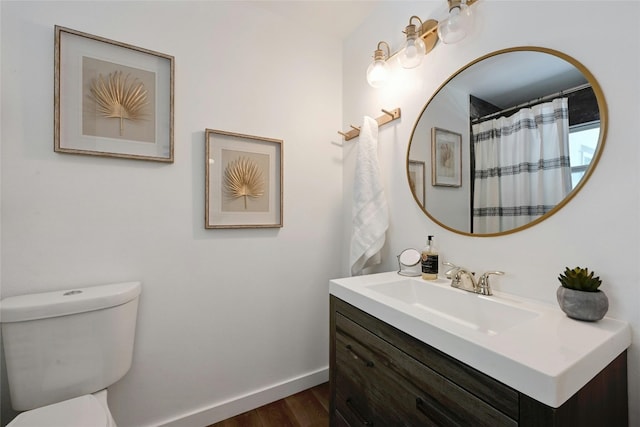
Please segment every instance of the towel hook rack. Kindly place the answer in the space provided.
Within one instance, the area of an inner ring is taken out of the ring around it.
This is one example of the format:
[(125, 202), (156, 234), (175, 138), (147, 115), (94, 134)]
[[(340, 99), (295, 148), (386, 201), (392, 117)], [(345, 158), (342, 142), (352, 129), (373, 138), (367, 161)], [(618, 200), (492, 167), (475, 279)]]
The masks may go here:
[[(381, 126), (395, 120), (399, 119), (401, 116), (401, 112), (400, 108), (396, 108), (392, 110), (380, 109), (384, 114), (376, 118), (378, 125)], [(360, 127), (349, 125), (352, 129), (346, 132), (338, 131), (338, 133), (344, 137), (345, 141), (350, 140), (359, 136), (360, 132)]]

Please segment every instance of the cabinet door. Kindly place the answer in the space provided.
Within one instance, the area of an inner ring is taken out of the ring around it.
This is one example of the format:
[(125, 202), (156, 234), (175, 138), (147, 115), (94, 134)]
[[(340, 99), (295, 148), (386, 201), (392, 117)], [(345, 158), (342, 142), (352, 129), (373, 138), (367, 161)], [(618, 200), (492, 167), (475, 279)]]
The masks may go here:
[[(412, 337), (407, 334), (339, 299), (332, 296), (331, 303), (333, 313), (342, 315), (410, 356), (468, 392), (516, 421), (519, 417), (519, 393), (515, 390), (455, 359)], [(335, 331), (335, 315), (331, 315), (332, 331)], [(336, 339), (331, 339), (333, 344)]]
[(408, 426), (460, 426), (487, 427), (516, 426), (517, 422), (502, 413), (382, 339), (337, 312), (335, 321), (336, 329), (336, 396), (338, 409), (352, 425)]
[(374, 356), (368, 347), (362, 345), (360, 341), (336, 332), (336, 338), (335, 407), (350, 425), (357, 426), (368, 425), (385, 426), (402, 425), (398, 422), (403, 418), (398, 411), (399, 407), (398, 396), (395, 383), (388, 384), (386, 377), (380, 372), (385, 369), (379, 360), (373, 361)]

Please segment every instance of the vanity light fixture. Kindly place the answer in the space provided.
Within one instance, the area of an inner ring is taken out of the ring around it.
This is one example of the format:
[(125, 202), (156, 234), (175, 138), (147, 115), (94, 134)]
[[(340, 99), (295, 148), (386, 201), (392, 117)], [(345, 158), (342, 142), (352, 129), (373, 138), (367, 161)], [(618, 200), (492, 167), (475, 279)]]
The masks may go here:
[[(441, 22), (431, 19), (424, 22), (417, 16), (411, 16), (409, 22), (404, 31), (406, 38), (400, 49), (392, 53), (389, 45), (383, 41), (379, 42), (377, 48), (374, 52), (374, 60), (367, 69), (367, 80), (372, 87), (377, 88), (384, 86), (390, 74), (390, 68), (387, 62), (392, 57), (397, 55), (402, 68), (415, 68), (422, 62), (422, 58), (433, 49), (438, 39), (447, 44), (455, 43), (461, 40), (469, 34), (473, 27), (473, 16), (469, 6), (478, 0), (447, 0), (449, 11), (449, 16)], [(386, 53), (381, 49), (383, 44), (386, 48)], [(419, 26), (414, 23), (415, 19), (419, 22)]]
[(473, 16), (469, 5), (473, 3), (476, 0), (448, 0), (449, 8), (449, 16), (444, 20), (439, 23), (437, 32), (439, 38), (443, 43), (448, 44), (455, 43), (463, 39), (471, 32), (473, 25)]
[[(426, 54), (426, 46), (419, 34), (422, 28), (423, 24), (420, 18), (414, 15), (410, 18), (409, 25), (407, 25), (404, 32), (406, 36), (406, 39), (402, 46), (399, 56), (399, 61), (403, 68), (407, 68), (408, 69), (417, 67), (421, 63), (422, 59)], [(416, 30), (416, 25), (411, 23), (416, 18), (420, 23), (420, 27)]]
[[(367, 67), (367, 80), (370, 85), (375, 88), (379, 88), (385, 85), (389, 77), (390, 71), (390, 67), (386, 60), (390, 57), (390, 49), (388, 44), (384, 41), (380, 41), (377, 46), (377, 48), (374, 52), (374, 61)], [(382, 45), (386, 46), (386, 54), (381, 48)]]

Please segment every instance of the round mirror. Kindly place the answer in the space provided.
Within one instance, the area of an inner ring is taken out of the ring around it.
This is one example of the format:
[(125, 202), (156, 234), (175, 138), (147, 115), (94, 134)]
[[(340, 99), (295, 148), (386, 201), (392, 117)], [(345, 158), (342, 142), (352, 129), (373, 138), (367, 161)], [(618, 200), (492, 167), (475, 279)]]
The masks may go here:
[(410, 140), (407, 157), (407, 176), (414, 198), (426, 215), (443, 227), (461, 234), (479, 236), (495, 236), (519, 231), (542, 221), (561, 209), (584, 185), (597, 163), (605, 142), (607, 113), (603, 92), (592, 74), (580, 63), (567, 55), (550, 49), (534, 47), (519, 47), (494, 52), (477, 59), (454, 74), (439, 88), (426, 105), (416, 122)]

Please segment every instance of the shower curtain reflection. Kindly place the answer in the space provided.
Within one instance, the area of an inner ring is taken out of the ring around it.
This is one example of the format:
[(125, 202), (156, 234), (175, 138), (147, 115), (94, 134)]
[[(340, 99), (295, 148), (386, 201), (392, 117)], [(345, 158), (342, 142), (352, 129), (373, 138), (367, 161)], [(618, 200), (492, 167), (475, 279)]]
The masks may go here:
[(549, 102), (522, 109), (510, 117), (501, 117), (472, 125), (475, 164), (473, 206), (473, 233), (496, 233), (516, 228), (527, 224), (546, 213), (563, 200), (572, 189), (569, 156), (569, 118), (567, 98), (558, 98)]

